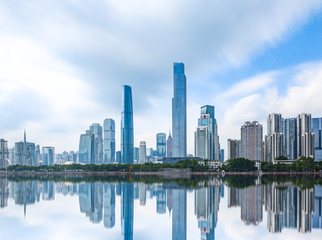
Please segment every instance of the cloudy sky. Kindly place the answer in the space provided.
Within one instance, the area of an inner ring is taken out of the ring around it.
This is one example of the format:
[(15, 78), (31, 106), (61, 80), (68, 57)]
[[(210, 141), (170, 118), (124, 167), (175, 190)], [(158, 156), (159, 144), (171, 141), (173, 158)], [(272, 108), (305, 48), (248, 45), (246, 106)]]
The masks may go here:
[(187, 76), (188, 115), (188, 153), (193, 153), (193, 137), (202, 104), (215, 105), (220, 137), (221, 146), (226, 149), (227, 138), (240, 138), (240, 125), (247, 121), (259, 120), (266, 127), (265, 119), (270, 112), (280, 112), (286, 117), (309, 111), (315, 118), (322, 115), (321, 93), (322, 85), (322, 0), (268, 0), (264, 1), (250, 0), (238, 1), (145, 0), (135, 1), (131, 0), (63, 1), (32, 0), (26, 1), (11, 0), (0, 2), (0, 137), (9, 141), (9, 146), (23, 139), (23, 128), (27, 129), (27, 139), (42, 145), (56, 146), (56, 152), (78, 149), (79, 137), (94, 121), (101, 124), (105, 118), (113, 118), (116, 122), (117, 150), (120, 146), (121, 85), (131, 84), (133, 93), (135, 146), (144, 139), (149, 147), (155, 147), (155, 133), (171, 130), (171, 106), (173, 73), (173, 62), (184, 62)]

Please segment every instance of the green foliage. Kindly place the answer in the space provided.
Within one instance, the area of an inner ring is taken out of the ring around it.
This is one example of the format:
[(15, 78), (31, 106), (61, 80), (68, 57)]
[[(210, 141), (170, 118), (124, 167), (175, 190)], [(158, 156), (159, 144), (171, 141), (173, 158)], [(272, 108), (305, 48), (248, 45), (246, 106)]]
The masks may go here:
[(280, 156), (275, 159), (277, 160), (288, 160), (288, 158), (284, 156)]
[(256, 171), (257, 169), (256, 165), (255, 167), (255, 162), (244, 158), (239, 158), (235, 159), (232, 159), (228, 160), (228, 163), (222, 167), (222, 170), (233, 172), (251, 171)]

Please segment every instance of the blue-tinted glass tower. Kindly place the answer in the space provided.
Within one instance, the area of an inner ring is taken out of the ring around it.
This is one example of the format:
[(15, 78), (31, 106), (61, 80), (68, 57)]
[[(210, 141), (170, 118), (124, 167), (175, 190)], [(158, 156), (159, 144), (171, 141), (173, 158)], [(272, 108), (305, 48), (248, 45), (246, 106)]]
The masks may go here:
[(106, 164), (111, 164), (115, 162), (115, 122), (114, 120), (109, 118), (104, 120), (104, 146), (103, 144), (104, 154), (103, 163)]
[(186, 77), (184, 73), (184, 63), (174, 63), (174, 95), (172, 99), (172, 129), (173, 133), (172, 148), (172, 157), (186, 157), (186, 98)]
[(132, 98), (132, 94), (131, 87), (127, 85), (123, 85), (122, 105), (121, 122), (121, 163), (124, 164), (133, 164), (134, 152), (134, 146), (133, 125), (133, 113)]

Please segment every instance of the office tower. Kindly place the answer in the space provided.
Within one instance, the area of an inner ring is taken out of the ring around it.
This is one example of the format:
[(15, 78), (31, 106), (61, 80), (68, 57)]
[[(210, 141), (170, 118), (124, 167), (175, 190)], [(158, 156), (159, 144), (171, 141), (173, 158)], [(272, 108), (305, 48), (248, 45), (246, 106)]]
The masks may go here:
[(186, 220), (187, 215), (186, 210), (187, 212), (186, 206), (187, 202), (186, 189), (182, 189), (181, 188), (177, 189), (172, 189), (172, 207), (173, 211), (172, 216), (172, 240), (185, 240), (186, 238), (186, 229), (187, 231)]
[(132, 98), (132, 94), (131, 87), (126, 85), (123, 85), (122, 105), (121, 122), (121, 163), (124, 164), (133, 164), (134, 152), (134, 145), (133, 124), (133, 113)]
[(287, 119), (283, 119), (283, 132), (284, 144), (283, 142), (284, 150), (284, 156), (291, 160), (296, 159), (297, 159), (297, 119), (295, 118), (285, 118)]
[(211, 134), (207, 126), (198, 126), (196, 131), (195, 134), (195, 156), (204, 159), (211, 159)]
[(146, 160), (146, 143), (145, 141), (141, 141), (140, 143), (139, 152), (139, 159), (138, 163), (140, 164), (144, 164)]
[(172, 156), (172, 139), (170, 131), (169, 133), (166, 145), (167, 149), (166, 150), (166, 154), (167, 158), (171, 158)]
[(186, 77), (184, 73), (184, 63), (174, 63), (174, 94), (172, 100), (172, 133), (173, 138), (172, 145), (172, 157), (186, 157), (186, 131), (187, 125), (186, 127), (187, 122), (186, 105)]
[(73, 163), (77, 163), (77, 152), (71, 151), (70, 151), (68, 155), (68, 157), (69, 161)]
[(35, 144), (30, 142), (27, 142), (26, 137), (26, 131), (24, 131), (24, 141), (18, 142), (15, 143), (15, 164), (31, 166), (37, 166), (37, 160), (35, 154)]
[(227, 156), (228, 160), (231, 159), (235, 159), (240, 157), (240, 140), (228, 139), (227, 142)]
[(127, 240), (132, 240), (133, 238), (133, 229), (134, 209), (134, 188), (133, 183), (121, 183), (121, 225), (122, 239)]
[(282, 115), (280, 114), (273, 113), (268, 116), (267, 121), (267, 136), (265, 136), (264, 151), (264, 161), (267, 161), (272, 162), (278, 157), (283, 156), (284, 151), (283, 153), (284, 148), (283, 143), (283, 132)]
[(224, 149), (220, 149), (220, 155), (219, 160), (222, 162), (224, 162)]
[(94, 164), (102, 164), (103, 160), (103, 142), (102, 127), (101, 125), (97, 123), (93, 123), (90, 127), (90, 130), (94, 136)]
[(134, 159), (138, 164), (139, 160), (139, 149), (140, 148), (136, 147), (134, 149)]
[(105, 228), (113, 228), (115, 224), (115, 185), (112, 183), (105, 183), (103, 184), (104, 192), (103, 198), (104, 212), (104, 220), (103, 218)]
[(158, 133), (156, 136), (156, 142), (157, 156), (162, 157), (166, 157), (166, 134), (164, 133)]
[(322, 159), (322, 118), (312, 118), (312, 131), (315, 135), (314, 139), (315, 145), (315, 158), (317, 161), (321, 161)]
[(297, 120), (297, 156), (298, 158), (302, 156), (309, 157), (315, 157), (315, 148), (314, 137), (314, 133), (312, 133), (312, 125), (311, 114), (310, 114), (303, 113), (298, 115)]
[(87, 130), (85, 134), (81, 134), (80, 136), (79, 151), (79, 163), (90, 164), (95, 164), (94, 147), (94, 134), (89, 130)]
[(210, 105), (205, 105), (201, 107), (201, 114), (199, 119), (198, 120), (198, 126), (207, 126), (209, 131), (211, 135), (211, 144), (210, 142), (211, 148), (211, 153), (210, 159), (213, 160), (219, 160), (220, 148), (218, 132), (218, 127), (217, 122), (215, 116), (215, 107)]
[(40, 146), (38, 144), (35, 149), (35, 161), (37, 164), (38, 166), (39, 164), (42, 160), (42, 155), (40, 150)]
[(245, 122), (245, 123), (241, 128), (241, 157), (251, 160), (258, 160), (262, 161), (263, 150), (262, 149), (262, 125), (257, 122), (258, 121), (254, 121), (252, 122)]
[(55, 153), (55, 148), (53, 147), (43, 147), (42, 150), (42, 165), (54, 166), (52, 165), (54, 165)]
[(109, 118), (104, 120), (104, 142), (103, 146), (104, 148), (103, 155), (104, 153), (103, 159), (103, 163), (106, 164), (111, 164), (115, 162), (115, 121), (112, 119)]
[(6, 140), (2, 139), (0, 139), (0, 168), (6, 168), (8, 166), (9, 158), (8, 142)]
[(117, 163), (121, 163), (121, 151), (117, 151), (116, 154), (116, 161)]
[(10, 165), (14, 165), (15, 157), (15, 148), (13, 147), (9, 149), (9, 159)]

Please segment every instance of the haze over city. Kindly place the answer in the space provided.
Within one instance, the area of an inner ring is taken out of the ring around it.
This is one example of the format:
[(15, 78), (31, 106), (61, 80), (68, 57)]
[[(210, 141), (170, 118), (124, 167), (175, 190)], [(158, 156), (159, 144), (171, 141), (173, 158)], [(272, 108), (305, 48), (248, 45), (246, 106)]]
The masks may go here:
[(267, 115), (272, 112), (282, 113), (286, 117), (309, 111), (313, 117), (320, 117), (322, 110), (320, 102), (322, 85), (322, 65), (320, 44), (322, 40), (322, 1), (244, 1), (240, 4), (233, 1), (218, 2), (208, 1), (199, 2), (185, 1), (117, 1), (81, 1), (57, 1), (53, 2), (33, 1), (9, 1), (0, 3), (0, 83), (0, 109), (3, 114), (0, 120), (0, 131), (11, 147), (23, 138), (23, 129), (27, 129), (28, 140), (44, 146), (54, 146), (57, 152), (68, 150), (78, 150), (79, 136), (93, 123), (103, 123), (105, 118), (114, 118), (116, 126), (116, 149), (120, 150), (120, 133), (122, 85), (127, 84), (133, 88), (134, 146), (138, 146), (140, 141), (145, 140), (148, 147), (155, 147), (155, 135), (159, 132), (168, 133), (172, 126), (171, 113), (171, 99), (173, 95), (173, 62), (184, 62), (187, 81), (187, 153), (194, 154), (194, 135), (200, 114), (200, 107), (207, 104), (215, 106), (221, 147), (226, 148), (227, 138), (240, 138), (240, 126), (246, 121), (258, 120), (265, 128)]

